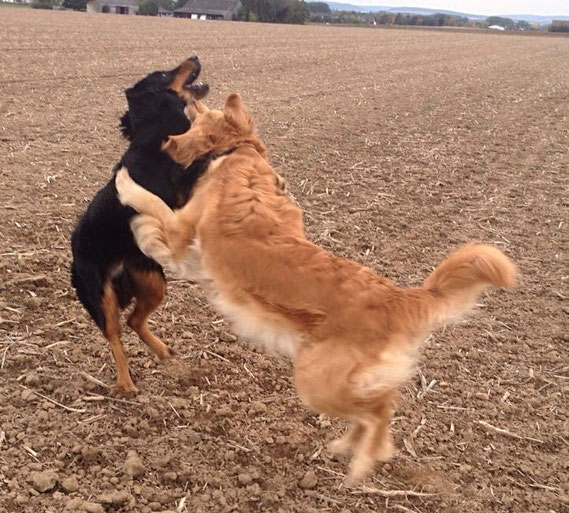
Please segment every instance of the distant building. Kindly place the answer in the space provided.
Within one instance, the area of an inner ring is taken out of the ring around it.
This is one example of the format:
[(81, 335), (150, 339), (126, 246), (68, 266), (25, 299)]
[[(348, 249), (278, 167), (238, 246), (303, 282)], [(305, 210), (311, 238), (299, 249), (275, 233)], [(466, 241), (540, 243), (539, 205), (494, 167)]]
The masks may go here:
[(492, 25), (487, 28), (493, 30), (505, 31), (505, 27), (504, 27), (500, 25)]
[(569, 32), (569, 20), (553, 20), (549, 29), (553, 32)]
[(137, 0), (89, 0), (87, 3), (87, 13), (108, 13), (115, 14), (134, 15), (138, 14), (139, 8)]
[(195, 19), (219, 19), (228, 20), (235, 19), (241, 6), (240, 0), (188, 0), (184, 6), (178, 9), (174, 10), (173, 17), (179, 17)]

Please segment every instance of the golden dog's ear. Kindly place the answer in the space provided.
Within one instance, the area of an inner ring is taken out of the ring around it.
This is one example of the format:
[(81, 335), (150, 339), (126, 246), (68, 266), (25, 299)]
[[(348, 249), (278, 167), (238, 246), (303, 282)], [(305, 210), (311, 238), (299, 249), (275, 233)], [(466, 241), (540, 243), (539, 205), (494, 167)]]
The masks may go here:
[(170, 156), (173, 158), (176, 153), (178, 146), (174, 136), (169, 136), (162, 142), (161, 146), (161, 150), (165, 152)]
[(224, 110), (224, 117), (227, 122), (240, 132), (251, 133), (254, 131), (254, 124), (249, 114), (247, 109), (243, 103), (240, 94), (236, 93), (232, 93), (228, 97), (225, 103)]
[(161, 147), (162, 151), (166, 152), (173, 160), (185, 167), (189, 167), (194, 161), (212, 151), (213, 147), (211, 140), (203, 134), (191, 130), (183, 134), (175, 136), (170, 136), (162, 143)]

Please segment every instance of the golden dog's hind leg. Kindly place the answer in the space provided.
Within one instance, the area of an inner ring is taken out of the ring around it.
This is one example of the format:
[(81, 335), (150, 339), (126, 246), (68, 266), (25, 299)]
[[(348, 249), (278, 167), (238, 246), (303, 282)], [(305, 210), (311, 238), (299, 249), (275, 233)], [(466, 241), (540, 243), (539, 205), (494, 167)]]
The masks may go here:
[(341, 437), (329, 443), (328, 448), (332, 453), (342, 455), (348, 454), (352, 452), (354, 447), (359, 441), (363, 434), (365, 429), (363, 425), (357, 421), (354, 421), (349, 427), (346, 433)]
[(364, 430), (359, 441), (354, 448), (354, 456), (351, 462), (349, 473), (345, 481), (347, 486), (353, 486), (367, 477), (372, 470), (376, 461), (385, 461), (389, 460), (393, 453), (393, 446), (389, 430), (389, 423), (393, 413), (393, 400), (394, 392), (388, 392), (381, 397), (379, 401), (366, 415), (361, 421)]

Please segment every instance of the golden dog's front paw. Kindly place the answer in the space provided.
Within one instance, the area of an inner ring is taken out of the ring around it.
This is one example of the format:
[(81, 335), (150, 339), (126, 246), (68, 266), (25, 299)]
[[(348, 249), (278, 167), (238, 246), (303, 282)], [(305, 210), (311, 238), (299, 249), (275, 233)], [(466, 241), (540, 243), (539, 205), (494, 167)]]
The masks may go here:
[(115, 186), (117, 190), (117, 195), (120, 202), (124, 205), (130, 206), (130, 193), (132, 186), (136, 184), (129, 175), (128, 170), (123, 166), (117, 173), (115, 179)]
[(172, 256), (161, 222), (157, 219), (148, 215), (137, 215), (132, 218), (130, 225), (136, 242), (142, 252), (155, 260), (165, 268), (171, 260)]
[(345, 437), (333, 440), (328, 444), (328, 449), (332, 454), (339, 455), (346, 455), (351, 453), (353, 448), (351, 442)]
[(375, 461), (374, 458), (363, 455), (359, 455), (354, 457), (350, 465), (350, 468), (347, 476), (344, 481), (345, 486), (350, 487), (354, 487), (360, 484), (370, 474), (373, 469)]

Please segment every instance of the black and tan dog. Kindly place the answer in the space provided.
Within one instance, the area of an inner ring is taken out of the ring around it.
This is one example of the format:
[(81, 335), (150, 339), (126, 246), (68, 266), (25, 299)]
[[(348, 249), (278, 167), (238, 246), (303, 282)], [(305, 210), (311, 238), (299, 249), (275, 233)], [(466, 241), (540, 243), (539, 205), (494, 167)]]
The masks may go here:
[(129, 221), (135, 211), (121, 205), (117, 198), (114, 176), (122, 166), (126, 166), (137, 181), (172, 207), (183, 206), (195, 182), (205, 167), (198, 161), (190, 172), (174, 162), (168, 155), (160, 150), (161, 144), (168, 136), (184, 133), (191, 126), (185, 111), (189, 99), (204, 97), (208, 91), (208, 85), (195, 83), (201, 68), (198, 58), (193, 55), (173, 70), (153, 72), (126, 91), (128, 110), (121, 119), (122, 133), (131, 143), (114, 170), (112, 178), (97, 194), (79, 221), (72, 235), (72, 283), (80, 300), (110, 343), (117, 367), (116, 393), (138, 392), (130, 376), (126, 355), (120, 339), (119, 313), (135, 298), (136, 303), (127, 323), (161, 360), (171, 355), (169, 348), (148, 329), (147, 319), (162, 301), (165, 294), (165, 279), (161, 266), (140, 252), (134, 241), (129, 226)]

